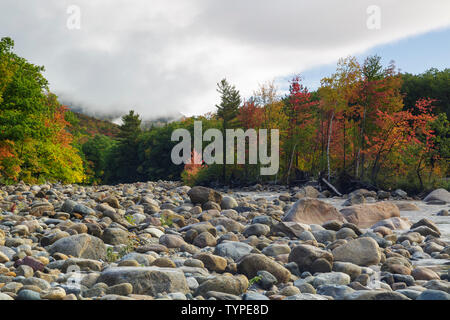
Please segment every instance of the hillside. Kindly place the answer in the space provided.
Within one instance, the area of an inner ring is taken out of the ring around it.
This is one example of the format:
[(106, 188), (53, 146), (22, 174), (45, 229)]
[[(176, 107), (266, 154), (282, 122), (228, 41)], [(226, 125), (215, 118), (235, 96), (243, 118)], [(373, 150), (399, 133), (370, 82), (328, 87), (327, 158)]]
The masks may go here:
[(111, 122), (104, 120), (97, 119), (93, 117), (80, 113), (71, 111), (74, 119), (69, 120), (72, 125), (69, 130), (74, 136), (94, 136), (100, 134), (111, 137), (116, 137), (119, 132), (119, 126)]

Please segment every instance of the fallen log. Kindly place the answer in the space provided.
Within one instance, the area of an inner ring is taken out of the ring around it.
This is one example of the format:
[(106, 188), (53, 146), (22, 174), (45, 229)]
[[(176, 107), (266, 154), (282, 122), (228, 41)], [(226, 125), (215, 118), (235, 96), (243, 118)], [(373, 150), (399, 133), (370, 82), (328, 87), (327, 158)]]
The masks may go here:
[(332, 190), (335, 194), (341, 197), (342, 195), (335, 187), (324, 178), (322, 176), (322, 180), (328, 188)]

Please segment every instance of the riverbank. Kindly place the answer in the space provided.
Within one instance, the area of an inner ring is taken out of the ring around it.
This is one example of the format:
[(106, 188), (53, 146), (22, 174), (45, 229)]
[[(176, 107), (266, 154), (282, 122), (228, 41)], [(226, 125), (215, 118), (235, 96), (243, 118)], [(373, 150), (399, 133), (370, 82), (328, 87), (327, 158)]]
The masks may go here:
[(36, 186), (20, 185), (0, 187), (0, 299), (35, 300), (133, 299), (142, 300), (168, 299), (177, 300), (231, 299), (236, 300), (411, 299), (449, 299), (450, 226), (448, 191), (441, 191), (426, 201), (412, 200), (399, 191), (392, 193), (359, 190), (343, 197), (332, 197), (329, 192), (320, 192), (313, 188), (259, 187), (243, 190), (215, 190), (199, 187), (192, 188), (173, 182), (160, 181), (125, 185), (89, 187), (53, 184)]

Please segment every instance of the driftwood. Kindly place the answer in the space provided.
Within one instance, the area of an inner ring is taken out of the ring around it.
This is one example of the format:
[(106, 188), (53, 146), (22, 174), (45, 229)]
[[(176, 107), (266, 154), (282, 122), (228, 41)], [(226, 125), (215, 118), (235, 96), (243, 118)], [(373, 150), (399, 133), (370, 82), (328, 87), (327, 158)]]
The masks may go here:
[(323, 183), (337, 195), (340, 196), (342, 196), (342, 194), (330, 183), (324, 178), (322, 176), (322, 179)]

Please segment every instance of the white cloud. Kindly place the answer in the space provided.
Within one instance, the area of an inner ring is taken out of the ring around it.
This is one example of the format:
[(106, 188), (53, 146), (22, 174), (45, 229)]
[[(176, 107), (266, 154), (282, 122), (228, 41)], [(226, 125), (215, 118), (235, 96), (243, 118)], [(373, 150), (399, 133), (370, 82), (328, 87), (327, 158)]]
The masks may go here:
[[(35, 63), (45, 65), (52, 90), (65, 99), (98, 111), (125, 112), (132, 107), (146, 117), (165, 115), (171, 112), (182, 112), (186, 114), (200, 114), (213, 110), (218, 98), (214, 85), (225, 76), (239, 88), (244, 96), (248, 96), (262, 82), (335, 61), (339, 57), (360, 53), (372, 47), (449, 26), (450, 0), (377, 0), (329, 0), (323, 1), (279, 0), (275, 1), (245, 0), (214, 1), (210, 0), (139, 0), (127, 1), (73, 0), (69, 1), (53, 0), (31, 1), (3, 0), (0, 4), (0, 36), (10, 36), (15, 40), (18, 53)], [(367, 15), (366, 10), (369, 5), (378, 5), (381, 9), (381, 30), (368, 30), (366, 26)], [(67, 7), (72, 4), (81, 7), (81, 30), (66, 29)]]

